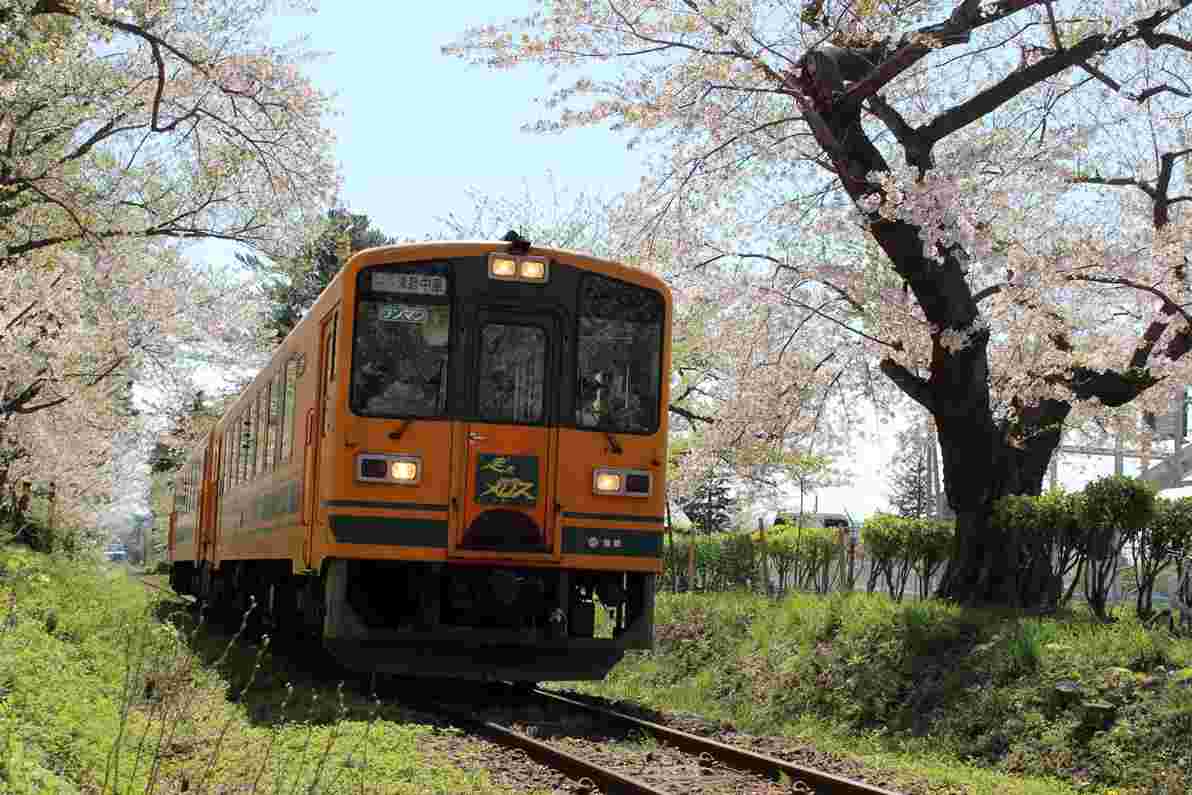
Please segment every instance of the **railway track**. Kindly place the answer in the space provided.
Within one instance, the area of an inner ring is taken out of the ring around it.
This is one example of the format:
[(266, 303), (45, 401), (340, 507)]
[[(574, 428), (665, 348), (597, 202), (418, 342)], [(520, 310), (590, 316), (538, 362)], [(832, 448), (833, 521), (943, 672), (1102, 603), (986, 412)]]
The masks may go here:
[[(504, 706), (472, 697), (469, 703), (440, 703), (425, 708), (447, 717), (461, 727), (506, 747), (518, 749), (535, 761), (557, 771), (578, 782), (576, 792), (600, 791), (606, 795), (672, 795), (676, 793), (814, 793), (818, 795), (899, 795), (890, 790), (744, 749), (544, 690), (506, 693)], [(609, 749), (613, 742), (598, 742), (582, 745), (580, 754), (572, 750), (578, 744), (571, 735), (591, 734), (593, 726), (612, 728), (638, 739), (637, 750), (621, 756)], [(551, 741), (540, 739), (542, 725), (563, 725), (569, 723), (589, 726), (577, 732), (564, 729)], [(659, 752), (643, 750), (642, 737), (657, 745)], [(537, 716), (526, 728), (518, 729), (530, 712)]]
[[(572, 792), (611, 795), (663, 795), (705, 793), (747, 793), (751, 795), (775, 795), (779, 793), (814, 793), (818, 795), (900, 795), (891, 790), (717, 741), (547, 690), (455, 684), (428, 688), (426, 679), (398, 687), (390, 696), (419, 711), (449, 721), (467, 732), (482, 736), (497, 745), (524, 753), (530, 759), (575, 781)], [(137, 577), (146, 587), (174, 594), (145, 577)], [(616, 747), (625, 746), (609, 733), (631, 741), (627, 752)]]

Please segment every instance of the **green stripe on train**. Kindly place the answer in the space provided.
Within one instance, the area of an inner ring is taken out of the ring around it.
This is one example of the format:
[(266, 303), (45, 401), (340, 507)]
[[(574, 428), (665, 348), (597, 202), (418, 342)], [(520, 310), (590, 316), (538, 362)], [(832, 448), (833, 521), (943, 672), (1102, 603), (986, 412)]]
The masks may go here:
[(329, 515), (329, 524), (336, 541), (341, 543), (390, 545), (446, 548), (448, 544), (448, 524), (446, 520), (356, 516), (352, 515)]

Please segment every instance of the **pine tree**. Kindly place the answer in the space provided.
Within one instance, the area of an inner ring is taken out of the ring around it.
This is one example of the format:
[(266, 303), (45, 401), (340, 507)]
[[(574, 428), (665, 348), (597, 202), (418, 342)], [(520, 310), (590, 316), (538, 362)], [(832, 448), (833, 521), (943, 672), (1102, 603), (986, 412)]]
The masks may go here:
[(736, 510), (737, 499), (730, 495), (729, 480), (720, 473), (711, 473), (696, 489), (690, 499), (681, 503), (681, 508), (696, 528), (705, 533), (712, 533), (730, 529)]
[(896, 440), (896, 453), (891, 463), (888, 481), (890, 489), (889, 496), (892, 510), (901, 517), (927, 518), (932, 512), (932, 493), (928, 460), (928, 445), (935, 442), (921, 426), (917, 424), (898, 433)]
[(173, 426), (170, 431), (157, 439), (149, 455), (150, 472), (154, 474), (175, 472), (184, 464), (190, 451), (190, 446), (196, 442), (206, 433), (219, 417), (221, 413), (219, 401), (210, 402), (202, 390), (195, 391), (189, 403), (182, 409), (175, 413)]
[(279, 342), (289, 333), (338, 272), (351, 254), (367, 248), (396, 243), (373, 226), (367, 214), (350, 213), (343, 208), (329, 210), (327, 228), (296, 257), (289, 261), (277, 262), (264, 260), (252, 254), (238, 254), (236, 259), (265, 278), (264, 292), (269, 304), (268, 316), (265, 320)]

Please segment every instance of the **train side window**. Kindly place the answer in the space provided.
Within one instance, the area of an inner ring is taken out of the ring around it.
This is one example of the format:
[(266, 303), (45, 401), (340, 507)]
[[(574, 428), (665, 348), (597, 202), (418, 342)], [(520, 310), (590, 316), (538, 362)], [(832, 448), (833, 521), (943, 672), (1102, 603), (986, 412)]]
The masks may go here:
[(325, 374), (322, 399), (323, 431), (324, 436), (334, 430), (334, 418), (331, 397), (336, 375), (336, 345), (338, 318), (338, 311), (331, 318), (327, 332), (328, 336), (326, 343), (327, 359), (325, 363)]
[(336, 350), (338, 317), (338, 311), (330, 322), (330, 335), (328, 355), (328, 382), (334, 382), (336, 377)]
[(239, 423), (239, 443), (238, 469), (239, 479), (242, 484), (248, 482), (247, 471), (247, 464), (251, 450), (251, 415), (250, 406), (246, 406), (242, 412)]
[(282, 372), (277, 372), (268, 387), (270, 397), (268, 415), (268, 449), (266, 459), (267, 470), (272, 470), (278, 463), (281, 443), (280, 434), (281, 406), (284, 396), (284, 377)]
[(269, 386), (267, 382), (257, 396), (257, 431), (256, 472), (258, 476), (265, 474), (267, 470), (266, 464), (269, 445)]
[(249, 437), (249, 443), (246, 466), (247, 479), (251, 481), (256, 479), (256, 460), (259, 441), (259, 423), (258, 400), (254, 397), (249, 406), (249, 423), (248, 427)]
[(231, 480), (231, 484), (233, 488), (238, 487), (239, 483), (239, 447), (240, 417), (238, 413), (229, 426), (229, 476)]
[(281, 459), (283, 463), (291, 460), (294, 444), (294, 437), (295, 399), (297, 376), (297, 360), (292, 358), (286, 362), (285, 373), (285, 385), (282, 412), (282, 438)]

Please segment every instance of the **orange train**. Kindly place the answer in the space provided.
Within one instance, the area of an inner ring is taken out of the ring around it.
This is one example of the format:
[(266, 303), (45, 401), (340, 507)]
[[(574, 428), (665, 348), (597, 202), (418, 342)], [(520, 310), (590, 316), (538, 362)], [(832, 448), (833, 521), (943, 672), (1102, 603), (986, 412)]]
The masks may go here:
[[(666, 283), (644, 271), (568, 251), (537, 248), (511, 234), (505, 242), (426, 243), (373, 248), (354, 255), (179, 471), (169, 537), (172, 586), (214, 605), (243, 610), (255, 598), (259, 613), (282, 630), (315, 637), (346, 666), (355, 670), (528, 681), (602, 678), (628, 649), (652, 647), (655, 577), (661, 570), (672, 304)], [(607, 609), (608, 621), (596, 621), (597, 606)]]

